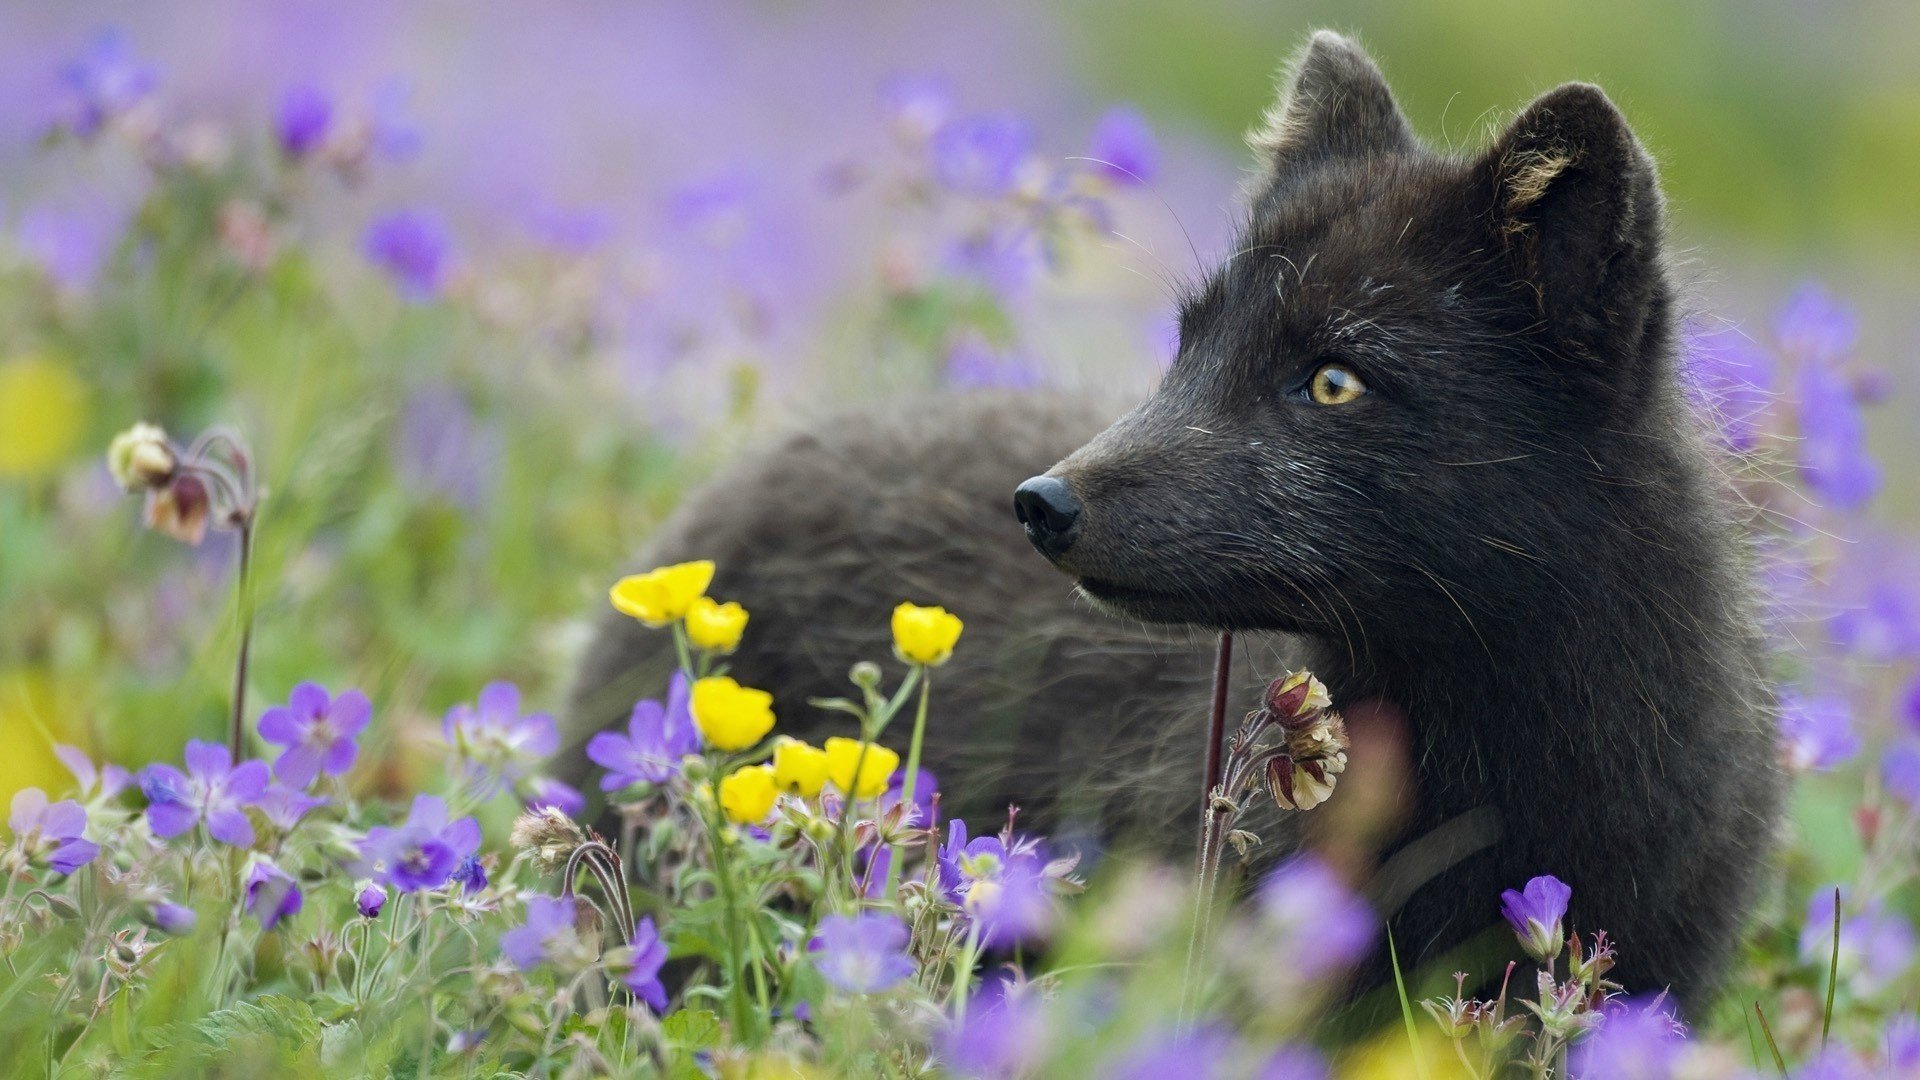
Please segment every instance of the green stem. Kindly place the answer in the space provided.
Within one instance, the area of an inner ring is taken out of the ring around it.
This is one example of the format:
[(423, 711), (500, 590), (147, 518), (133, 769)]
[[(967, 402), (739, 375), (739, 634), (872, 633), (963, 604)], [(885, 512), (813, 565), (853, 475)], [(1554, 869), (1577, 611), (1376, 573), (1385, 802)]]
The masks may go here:
[[(930, 675), (923, 674), (914, 726), (910, 741), (900, 805), (910, 811), (915, 805), (916, 788), (930, 695)], [(901, 860), (900, 849), (896, 846), (890, 849), (884, 895), (892, 896), (898, 879)], [(921, 823), (923, 828), (931, 828), (931, 823)]]
[(250, 516), (239, 523), (238, 530), (238, 566), (236, 586), (237, 612), (240, 637), (232, 697), (229, 733), (229, 747), (232, 760), (237, 764), (245, 757), (245, 699), (253, 624), (253, 608), (250, 587), (253, 535), (253, 523)]
[(744, 1036), (749, 1026), (749, 1011), (742, 982), (743, 963), (741, 959), (738, 909), (730, 863), (722, 842), (722, 831), (725, 826), (720, 800), (720, 770), (715, 768), (711, 782), (713, 805), (707, 824), (710, 846), (719, 883), (725, 919), (729, 970), (729, 995), (736, 1030)]

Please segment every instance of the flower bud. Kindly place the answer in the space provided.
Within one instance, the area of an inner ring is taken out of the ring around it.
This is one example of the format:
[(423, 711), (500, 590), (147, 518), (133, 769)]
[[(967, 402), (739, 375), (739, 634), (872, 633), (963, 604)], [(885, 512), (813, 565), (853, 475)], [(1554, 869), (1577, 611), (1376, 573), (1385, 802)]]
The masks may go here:
[(878, 665), (870, 661), (861, 661), (854, 664), (849, 671), (849, 679), (856, 685), (864, 689), (874, 689), (879, 686), (882, 678), (882, 671)]
[(153, 489), (163, 486), (172, 478), (178, 463), (164, 430), (154, 424), (142, 422), (116, 436), (109, 445), (107, 460), (111, 474), (124, 491), (133, 492)]
[(387, 890), (377, 883), (368, 880), (356, 895), (356, 908), (362, 917), (371, 920), (379, 916), (388, 898)]
[(1265, 706), (1277, 722), (1290, 728), (1310, 713), (1332, 707), (1332, 702), (1326, 687), (1308, 671), (1298, 671), (1270, 683), (1264, 698)]
[(198, 545), (206, 534), (211, 506), (210, 494), (204, 482), (191, 474), (178, 474), (163, 486), (150, 489), (146, 506), (146, 523), (148, 527), (190, 545)]

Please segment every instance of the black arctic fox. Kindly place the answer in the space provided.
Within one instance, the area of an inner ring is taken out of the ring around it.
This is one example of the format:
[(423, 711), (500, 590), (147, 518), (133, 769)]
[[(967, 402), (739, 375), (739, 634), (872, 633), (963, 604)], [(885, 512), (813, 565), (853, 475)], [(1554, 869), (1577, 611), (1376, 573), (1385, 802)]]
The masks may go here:
[[(1204, 635), (1149, 624), (1264, 632), (1234, 712), (1252, 708), (1257, 678), (1308, 665), (1344, 707), (1374, 701), (1405, 719), (1408, 806), (1385, 853), (1402, 880), (1375, 882), (1404, 963), (1419, 966), (1495, 925), (1499, 891), (1548, 872), (1572, 884), (1574, 927), (1607, 930), (1620, 947), (1619, 977), (1634, 990), (1670, 987), (1689, 1009), (1701, 1007), (1735, 942), (1772, 841), (1781, 794), (1772, 696), (1747, 576), (1741, 520), (1682, 392), (1656, 171), (1621, 115), (1597, 87), (1569, 83), (1538, 98), (1480, 153), (1437, 153), (1413, 134), (1374, 63), (1350, 41), (1324, 31), (1311, 38), (1262, 132), (1243, 238), (1181, 310), (1179, 357), (1153, 396), (1120, 418), (1100, 401), (1041, 396), (956, 396), (841, 417), (743, 459), (695, 494), (640, 560), (717, 559), (716, 595), (743, 601), (754, 617), (735, 672), (775, 692), (789, 733), (825, 724), (803, 701), (842, 690), (852, 661), (886, 655), (887, 611), (899, 598), (947, 605), (970, 620), (955, 662), (938, 672), (928, 755), (950, 811), (989, 816), (1014, 800), (1055, 824), (1087, 820), (1174, 846), (1192, 841), (1208, 653)], [(577, 680), (576, 736), (619, 721), (636, 696), (660, 686), (663, 637), (609, 616)], [(1006, 515), (1007, 492), (1014, 499), (1036, 559)]]

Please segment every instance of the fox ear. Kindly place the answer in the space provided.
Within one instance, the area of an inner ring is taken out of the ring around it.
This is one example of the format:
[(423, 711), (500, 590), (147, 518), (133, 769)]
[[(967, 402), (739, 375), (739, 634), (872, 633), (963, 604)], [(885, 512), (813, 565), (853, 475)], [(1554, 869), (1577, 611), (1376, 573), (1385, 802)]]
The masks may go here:
[(1571, 82), (1541, 96), (1525, 109), (1476, 164), (1474, 178), (1491, 200), (1491, 221), (1520, 281), (1529, 286), (1546, 330), (1575, 355), (1621, 356), (1634, 352), (1663, 292), (1659, 264), (1662, 230), (1662, 205), (1654, 166), (1621, 113), (1599, 88)]
[(1257, 155), (1266, 186), (1270, 186), (1300, 167), (1328, 160), (1404, 150), (1415, 146), (1414, 136), (1379, 68), (1357, 44), (1337, 33), (1324, 30), (1315, 32), (1303, 50), (1283, 72), (1281, 93), (1260, 127), (1248, 137)]

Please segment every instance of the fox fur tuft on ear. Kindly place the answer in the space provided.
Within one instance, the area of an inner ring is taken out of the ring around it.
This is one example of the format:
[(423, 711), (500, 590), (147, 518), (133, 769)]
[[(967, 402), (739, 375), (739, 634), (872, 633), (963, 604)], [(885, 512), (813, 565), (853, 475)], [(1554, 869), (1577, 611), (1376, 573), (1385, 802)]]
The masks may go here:
[(1280, 95), (1260, 126), (1247, 137), (1269, 184), (1301, 166), (1334, 159), (1400, 151), (1418, 144), (1378, 66), (1355, 42), (1335, 32), (1316, 31), (1296, 58), (1282, 71)]

